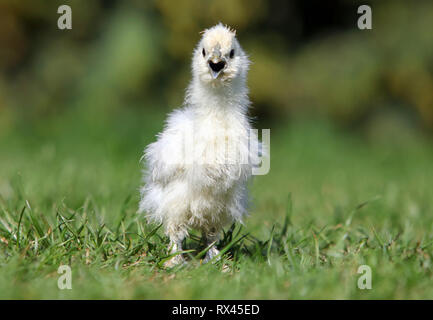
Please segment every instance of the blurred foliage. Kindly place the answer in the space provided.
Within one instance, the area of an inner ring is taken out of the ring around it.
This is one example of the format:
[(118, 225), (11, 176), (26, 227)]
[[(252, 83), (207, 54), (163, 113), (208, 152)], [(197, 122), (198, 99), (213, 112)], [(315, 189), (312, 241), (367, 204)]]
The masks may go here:
[[(249, 78), (254, 116), (280, 124), (282, 119), (302, 115), (322, 115), (346, 126), (360, 126), (376, 132), (378, 127), (389, 127), (396, 132), (408, 127), (433, 129), (433, 10), (433, 1), (369, 1), (373, 11), (373, 30), (357, 30), (357, 7), (366, 1), (342, 0), (326, 3), (320, 1), (206, 0), (104, 1), (71, 0), (67, 1), (30, 1), (0, 0), (0, 136), (20, 126), (41, 125), (43, 119), (55, 117), (73, 111), (79, 121), (102, 122), (107, 117), (116, 118), (120, 112), (166, 112), (180, 105), (190, 76), (190, 57), (203, 29), (220, 21), (236, 28), (241, 43), (249, 54), (253, 63)], [(66, 31), (57, 29), (57, 7), (62, 4), (71, 5), (73, 14), (73, 29)]]

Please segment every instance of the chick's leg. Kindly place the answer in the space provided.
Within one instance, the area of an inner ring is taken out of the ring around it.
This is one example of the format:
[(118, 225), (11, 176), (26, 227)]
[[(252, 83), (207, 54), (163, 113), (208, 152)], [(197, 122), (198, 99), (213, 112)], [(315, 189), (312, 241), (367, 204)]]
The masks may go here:
[[(170, 254), (173, 254), (182, 251), (182, 242), (185, 237), (185, 233), (180, 230), (176, 228), (167, 228), (167, 233), (170, 239), (169, 250), (170, 248)], [(165, 267), (173, 267), (178, 264), (185, 263), (185, 260), (182, 254), (178, 254), (176, 255), (166, 262), (164, 264)]]
[[(185, 262), (185, 260), (182, 254), (178, 254), (176, 255), (166, 262), (164, 264), (165, 267), (172, 267), (174, 266)], [(182, 240), (170, 240), (170, 244), (169, 247), (171, 248), (170, 253), (171, 254), (173, 254), (177, 252), (182, 251)]]
[[(216, 248), (216, 244), (219, 239), (218, 231), (212, 230), (211, 232), (206, 235), (206, 244), (207, 246), (211, 246), (207, 252), (204, 261), (203, 259), (203, 263), (206, 263), (210, 261), (221, 252)], [(216, 259), (218, 260), (221, 258), (219, 257)]]

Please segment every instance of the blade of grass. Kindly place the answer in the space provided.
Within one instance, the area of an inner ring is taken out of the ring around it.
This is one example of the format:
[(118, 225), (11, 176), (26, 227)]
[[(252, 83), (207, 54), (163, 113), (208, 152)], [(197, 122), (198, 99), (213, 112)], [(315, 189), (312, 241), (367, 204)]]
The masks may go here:
[(25, 205), (21, 211), (19, 218), (17, 232), (17, 247), (20, 248), (20, 234), (21, 224), (24, 212), (26, 208), (26, 207)]

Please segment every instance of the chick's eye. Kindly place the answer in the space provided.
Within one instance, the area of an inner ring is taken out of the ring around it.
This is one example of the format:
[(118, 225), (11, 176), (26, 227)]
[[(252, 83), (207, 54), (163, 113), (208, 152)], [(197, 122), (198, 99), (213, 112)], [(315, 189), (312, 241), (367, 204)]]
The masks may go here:
[(233, 58), (234, 56), (234, 54), (235, 52), (233, 48), (230, 52), (230, 58)]
[(205, 49), (203, 47), (202, 52), (203, 57), (205, 57), (206, 53)]

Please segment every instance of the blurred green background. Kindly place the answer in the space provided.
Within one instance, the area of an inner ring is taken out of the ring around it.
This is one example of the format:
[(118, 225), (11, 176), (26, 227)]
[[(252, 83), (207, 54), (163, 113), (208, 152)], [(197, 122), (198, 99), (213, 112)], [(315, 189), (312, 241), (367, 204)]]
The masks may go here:
[[(317, 1), (240, 0), (202, 1), (184, 0), (174, 3), (168, 0), (152, 1), (79, 0), (63, 1), (29, 1), (0, 0), (0, 137), (17, 130), (43, 129), (47, 120), (57, 121), (66, 115), (78, 116), (76, 127), (83, 125), (86, 120), (97, 126), (117, 118), (120, 112), (140, 115), (143, 124), (156, 113), (164, 113), (181, 105), (185, 88), (189, 80), (191, 53), (200, 36), (200, 31), (220, 21), (235, 28), (242, 45), (250, 55), (252, 63), (249, 80), (253, 105), (252, 115), (271, 126), (287, 125), (288, 121), (297, 117), (324, 117), (348, 129), (360, 129), (373, 139), (412, 135), (420, 131), (429, 132), (433, 129), (433, 3), (429, 1), (370, 1), (373, 11), (373, 30), (362, 31), (357, 28), (357, 8), (366, 1), (342, 0), (329, 2)], [(73, 8), (73, 30), (57, 29), (57, 7), (65, 3)]]

